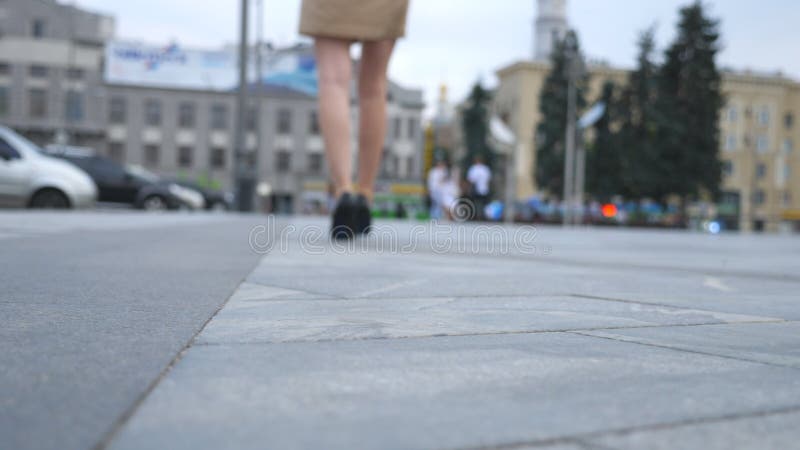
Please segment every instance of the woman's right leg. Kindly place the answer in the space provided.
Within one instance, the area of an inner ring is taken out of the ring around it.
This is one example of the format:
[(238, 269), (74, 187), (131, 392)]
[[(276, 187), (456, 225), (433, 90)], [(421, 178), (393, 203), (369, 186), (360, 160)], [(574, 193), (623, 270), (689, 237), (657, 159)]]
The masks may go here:
[(352, 73), (350, 54), (350, 41), (321, 37), (315, 39), (315, 47), (319, 76), (319, 119), (323, 135), (326, 156), (336, 199), (344, 193), (352, 191), (351, 133), (350, 106), (350, 89)]

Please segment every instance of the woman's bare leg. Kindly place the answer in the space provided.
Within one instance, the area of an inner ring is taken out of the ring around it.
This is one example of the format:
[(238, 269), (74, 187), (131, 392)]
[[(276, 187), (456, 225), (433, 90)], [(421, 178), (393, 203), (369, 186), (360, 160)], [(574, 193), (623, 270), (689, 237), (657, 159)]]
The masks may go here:
[(358, 183), (359, 189), (371, 202), (377, 176), (380, 166), (387, 125), (386, 110), (387, 82), (387, 71), (390, 58), (395, 44), (394, 39), (363, 43), (359, 80), (360, 121), (358, 171)]
[(350, 56), (350, 42), (345, 40), (326, 38), (316, 38), (315, 47), (319, 76), (319, 118), (324, 140), (325, 150), (335, 194), (337, 199), (342, 193), (352, 191), (351, 131), (350, 108), (350, 86), (352, 75), (352, 68)]

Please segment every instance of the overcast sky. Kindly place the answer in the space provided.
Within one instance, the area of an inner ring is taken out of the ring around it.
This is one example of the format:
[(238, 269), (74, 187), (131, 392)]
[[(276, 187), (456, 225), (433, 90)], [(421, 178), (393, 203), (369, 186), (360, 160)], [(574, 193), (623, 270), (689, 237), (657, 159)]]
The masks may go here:
[[(439, 86), (443, 81), (451, 87), (451, 99), (458, 100), (464, 97), (473, 83), (480, 78), (490, 87), (496, 83), (494, 73), (498, 68), (531, 55), (533, 24), (536, 0), (411, 0), (408, 35), (399, 45), (390, 70), (393, 79), (406, 86), (424, 88), (429, 105), (435, 101)], [(775, 72), (780, 70), (796, 79), (800, 79), (800, 5), (797, 0), (707, 0), (712, 15), (721, 19), (724, 49), (719, 62), (727, 67)], [(175, 41), (186, 46), (216, 47), (237, 40), (239, 0), (76, 0), (77, 5), (116, 16), (118, 37), (157, 43)], [(636, 33), (653, 24), (657, 25), (657, 40), (660, 51), (668, 44), (674, 34), (678, 8), (691, 0), (568, 0), (570, 25), (578, 30), (584, 49), (591, 58), (606, 60), (617, 66), (629, 67), (634, 64)], [(265, 0), (265, 38), (278, 44), (296, 43), (300, 0)]]

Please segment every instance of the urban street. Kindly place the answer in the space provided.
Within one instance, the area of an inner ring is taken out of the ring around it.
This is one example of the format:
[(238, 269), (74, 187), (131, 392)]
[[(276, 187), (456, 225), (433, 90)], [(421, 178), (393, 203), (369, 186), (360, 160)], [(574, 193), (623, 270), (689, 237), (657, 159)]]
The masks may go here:
[(346, 245), (328, 241), (326, 219), (210, 214), (142, 214), (114, 211), (75, 213), (0, 212), (1, 282), (0, 448), (17, 449), (264, 449), (459, 449), (796, 448), (800, 431), (800, 298), (800, 242), (790, 236), (711, 234), (614, 228), (573, 228), (378, 221), (373, 235)]

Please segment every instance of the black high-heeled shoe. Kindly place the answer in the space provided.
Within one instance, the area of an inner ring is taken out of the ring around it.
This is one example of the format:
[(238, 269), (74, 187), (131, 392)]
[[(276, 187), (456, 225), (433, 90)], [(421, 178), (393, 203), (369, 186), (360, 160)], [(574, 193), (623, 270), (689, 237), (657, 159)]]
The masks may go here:
[(368, 200), (364, 195), (359, 194), (355, 200), (355, 233), (358, 235), (368, 235), (371, 231), (371, 212)]
[(356, 222), (356, 202), (353, 196), (349, 193), (344, 193), (339, 199), (336, 207), (332, 215), (331, 236), (333, 239), (340, 240), (351, 239), (355, 236)]

